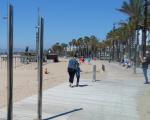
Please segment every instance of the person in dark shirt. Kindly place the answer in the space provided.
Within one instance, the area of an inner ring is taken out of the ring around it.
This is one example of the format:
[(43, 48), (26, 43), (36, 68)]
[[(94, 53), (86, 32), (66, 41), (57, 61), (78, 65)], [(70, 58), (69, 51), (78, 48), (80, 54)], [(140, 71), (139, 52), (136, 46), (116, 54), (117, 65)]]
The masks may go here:
[(104, 73), (105, 71), (105, 65), (102, 64), (102, 69)]
[(76, 71), (77, 67), (77, 63), (78, 63), (76, 59), (76, 55), (75, 54), (74, 58), (71, 58), (68, 63), (68, 67), (69, 81), (70, 84), (68, 85), (71, 87), (73, 87), (74, 76), (75, 76)]
[(148, 66), (150, 62), (150, 56), (149, 51), (146, 51), (146, 56), (144, 57), (140, 56), (140, 59), (142, 63), (142, 68), (145, 79), (145, 84), (148, 84), (149, 83), (147, 74), (148, 68)]

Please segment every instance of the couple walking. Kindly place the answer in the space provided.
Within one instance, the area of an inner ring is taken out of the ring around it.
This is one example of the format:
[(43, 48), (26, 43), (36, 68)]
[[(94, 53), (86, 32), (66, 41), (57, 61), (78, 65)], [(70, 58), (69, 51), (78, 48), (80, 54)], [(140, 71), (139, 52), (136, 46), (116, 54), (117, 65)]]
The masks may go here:
[(72, 87), (73, 87), (73, 83), (75, 74), (76, 74), (77, 80), (76, 85), (78, 88), (80, 76), (80, 69), (78, 61), (76, 59), (77, 56), (75, 55), (74, 57), (69, 60), (68, 65), (69, 81), (69, 86)]

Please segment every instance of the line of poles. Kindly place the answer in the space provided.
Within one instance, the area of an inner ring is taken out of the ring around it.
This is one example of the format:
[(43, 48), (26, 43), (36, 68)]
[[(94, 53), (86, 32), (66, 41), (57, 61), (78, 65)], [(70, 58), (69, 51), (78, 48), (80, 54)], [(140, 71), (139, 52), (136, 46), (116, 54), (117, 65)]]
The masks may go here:
[[(8, 51), (7, 68), (7, 85), (8, 83), (7, 98), (8, 98), (7, 101), (8, 102), (7, 107), (7, 120), (13, 120), (13, 7), (14, 6), (10, 5), (8, 7), (8, 15), (7, 17), (8, 21), (7, 25), (8, 23), (8, 43), (7, 47)], [(42, 120), (42, 83), (43, 85), (42, 81), (43, 77), (42, 71), (43, 65), (42, 66), (43, 60), (43, 45), (44, 27), (44, 19), (41, 17), (40, 16), (39, 23), (40, 23), (38, 27), (38, 46), (38, 103), (37, 116), (37, 120)], [(145, 17), (144, 22), (143, 46), (143, 55), (145, 55), (146, 47), (146, 40), (147, 22), (148, 1), (146, 0), (145, 1), (145, 6), (144, 13)]]
[[(7, 104), (7, 120), (13, 120), (13, 7), (12, 5), (8, 5), (8, 14), (7, 18), (8, 22), (7, 25), (8, 23), (8, 46), (7, 44), (8, 53), (7, 58), (8, 56), (7, 63), (7, 83), (8, 87), (7, 92), (7, 99), (8, 97)], [(43, 66), (43, 44), (44, 28), (44, 19), (41, 17), (40, 16), (39, 23), (40, 23), (38, 27), (39, 27), (38, 34), (39, 37), (37, 38), (39, 39), (38, 42), (38, 73), (38, 103), (37, 116), (37, 120), (42, 120), (42, 88), (43, 70), (42, 72)]]

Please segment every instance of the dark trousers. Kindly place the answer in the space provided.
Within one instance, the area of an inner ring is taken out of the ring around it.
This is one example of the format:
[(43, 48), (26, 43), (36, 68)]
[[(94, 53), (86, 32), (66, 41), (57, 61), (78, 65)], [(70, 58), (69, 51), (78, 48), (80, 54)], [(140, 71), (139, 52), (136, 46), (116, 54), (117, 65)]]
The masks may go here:
[(71, 68), (68, 68), (69, 78), (69, 82), (72, 83), (73, 83), (76, 70)]
[(77, 86), (79, 83), (80, 76), (76, 76), (77, 80), (77, 84), (76, 82)]
[(148, 83), (148, 79), (147, 72), (148, 68), (143, 68), (143, 72), (145, 79), (145, 83)]

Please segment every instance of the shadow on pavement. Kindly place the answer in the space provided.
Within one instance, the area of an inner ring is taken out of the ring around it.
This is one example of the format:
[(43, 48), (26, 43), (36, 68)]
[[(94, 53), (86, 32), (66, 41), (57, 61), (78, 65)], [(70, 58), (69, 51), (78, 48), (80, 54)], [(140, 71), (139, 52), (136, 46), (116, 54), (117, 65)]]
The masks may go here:
[(102, 80), (95, 80), (95, 82), (100, 82)]
[(80, 85), (77, 87), (85, 87), (89, 85), (84, 84), (86, 85)]
[(78, 108), (80, 109), (74, 109), (70, 111), (59, 114), (48, 118), (42, 119), (45, 120), (50, 120), (61, 116), (74, 112), (76, 112), (84, 109), (82, 108)]
[(148, 83), (143, 83), (146, 84), (150, 84), (150, 82), (146, 82)]
[(90, 85), (88, 85), (84, 84), (86, 85), (81, 85), (75, 86), (77, 85), (72, 86), (72, 88), (77, 87), (85, 87)]

